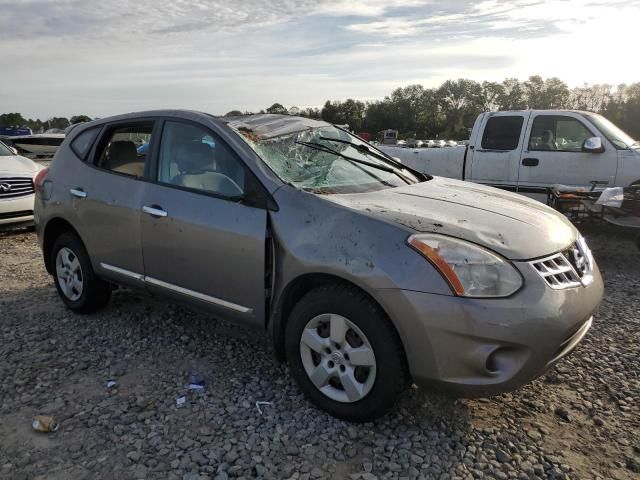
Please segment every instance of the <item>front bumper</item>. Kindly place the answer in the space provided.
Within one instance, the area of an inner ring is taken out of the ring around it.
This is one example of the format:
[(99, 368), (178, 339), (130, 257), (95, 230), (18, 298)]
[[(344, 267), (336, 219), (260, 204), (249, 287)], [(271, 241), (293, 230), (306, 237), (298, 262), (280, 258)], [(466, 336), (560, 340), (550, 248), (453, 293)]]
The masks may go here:
[(34, 193), (23, 197), (20, 197), (0, 200), (0, 230), (14, 227), (33, 225)]
[(516, 389), (542, 374), (552, 365), (573, 350), (586, 334), (591, 324), (593, 313), (603, 297), (604, 289), (600, 273), (594, 261), (593, 282), (587, 286), (557, 290), (549, 288), (529, 264), (523, 262), (516, 264), (524, 277), (524, 288), (509, 298), (499, 299), (474, 299), (392, 289), (376, 291), (376, 295), (396, 326), (403, 343), (413, 381), (419, 385), (430, 386), (438, 384), (465, 396), (482, 396), (493, 395)]

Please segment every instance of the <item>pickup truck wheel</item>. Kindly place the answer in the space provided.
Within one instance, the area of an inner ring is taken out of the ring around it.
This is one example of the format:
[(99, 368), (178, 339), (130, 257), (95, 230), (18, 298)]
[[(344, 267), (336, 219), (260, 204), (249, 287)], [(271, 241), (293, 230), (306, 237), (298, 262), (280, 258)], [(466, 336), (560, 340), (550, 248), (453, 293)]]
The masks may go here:
[(111, 293), (110, 285), (97, 277), (94, 272), (86, 250), (81, 240), (74, 234), (70, 232), (65, 232), (56, 239), (53, 246), (51, 263), (54, 267), (53, 278), (59, 295), (64, 304), (70, 309), (78, 313), (89, 313), (99, 310), (108, 303)]
[(285, 332), (285, 347), (292, 374), (307, 397), (318, 407), (341, 419), (358, 422), (369, 421), (382, 416), (394, 405), (400, 393), (408, 384), (403, 350), (396, 332), (382, 310), (365, 294), (353, 288), (335, 285), (320, 287), (311, 291), (298, 302), (292, 311)]

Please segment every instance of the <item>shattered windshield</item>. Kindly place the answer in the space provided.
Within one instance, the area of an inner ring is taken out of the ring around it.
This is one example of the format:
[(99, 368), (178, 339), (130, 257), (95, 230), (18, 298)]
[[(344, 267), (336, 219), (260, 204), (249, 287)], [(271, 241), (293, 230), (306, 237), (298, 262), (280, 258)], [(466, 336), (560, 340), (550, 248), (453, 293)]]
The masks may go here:
[(299, 188), (317, 193), (352, 193), (378, 190), (415, 183), (419, 181), (413, 174), (402, 168), (365, 142), (339, 128), (320, 122), (296, 123), (292, 120), (282, 122), (277, 129), (267, 129), (248, 123), (230, 122), (229, 126), (235, 130), (282, 180)]

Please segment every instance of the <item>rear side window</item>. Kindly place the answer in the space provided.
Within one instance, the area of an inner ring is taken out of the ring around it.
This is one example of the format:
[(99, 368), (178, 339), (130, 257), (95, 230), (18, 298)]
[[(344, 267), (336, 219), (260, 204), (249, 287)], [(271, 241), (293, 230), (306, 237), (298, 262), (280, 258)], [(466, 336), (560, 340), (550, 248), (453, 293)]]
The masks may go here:
[(515, 150), (518, 146), (523, 125), (524, 117), (520, 116), (496, 116), (491, 118), (486, 122), (481, 145), (483, 149), (507, 151)]
[(87, 155), (93, 144), (99, 132), (100, 127), (96, 127), (87, 130), (79, 134), (71, 143), (71, 147), (74, 152), (80, 159), (85, 160)]
[(151, 139), (153, 128), (153, 122), (149, 121), (113, 127), (108, 130), (102, 140), (97, 155), (96, 165), (100, 168), (118, 173), (135, 177), (142, 177)]

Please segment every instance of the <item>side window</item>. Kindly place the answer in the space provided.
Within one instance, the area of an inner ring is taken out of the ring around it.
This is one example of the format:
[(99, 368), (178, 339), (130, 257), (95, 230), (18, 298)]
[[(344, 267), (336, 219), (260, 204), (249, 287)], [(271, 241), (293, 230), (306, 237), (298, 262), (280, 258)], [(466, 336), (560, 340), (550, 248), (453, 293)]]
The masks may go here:
[(164, 126), (162, 136), (159, 155), (158, 181), (164, 183), (202, 191), (228, 197), (238, 197), (244, 193), (245, 179), (245, 168), (227, 145), (211, 133), (203, 128), (190, 124), (171, 121), (167, 121)]
[(518, 146), (524, 119), (522, 116), (495, 116), (488, 119), (484, 131), (481, 144), (482, 149), (508, 151), (515, 150)]
[(584, 141), (594, 135), (578, 120), (572, 117), (564, 116), (539, 115), (534, 120), (529, 141), (529, 150), (548, 151), (581, 152)]
[(100, 168), (122, 174), (129, 175), (135, 177), (143, 177), (145, 162), (151, 139), (151, 135), (153, 128), (153, 121), (129, 124), (125, 126), (119, 126), (109, 129), (103, 138), (97, 158), (96, 165)]
[(100, 131), (100, 127), (96, 127), (87, 130), (79, 134), (72, 142), (70, 146), (74, 152), (80, 159), (85, 160), (88, 153), (92, 146), (95, 139)]

